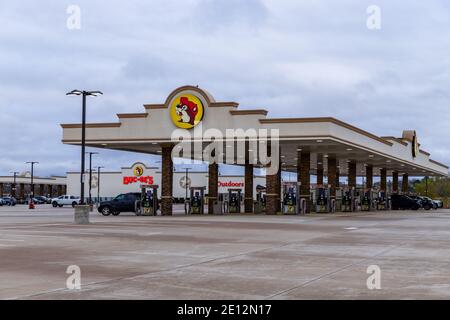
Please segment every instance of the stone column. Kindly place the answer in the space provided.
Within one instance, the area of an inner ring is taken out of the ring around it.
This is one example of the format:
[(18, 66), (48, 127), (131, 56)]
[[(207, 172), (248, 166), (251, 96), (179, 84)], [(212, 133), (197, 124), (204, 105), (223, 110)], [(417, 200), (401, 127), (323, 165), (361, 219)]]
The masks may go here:
[(253, 213), (253, 182), (254, 178), (253, 175), (253, 171), (254, 167), (253, 164), (249, 163), (245, 164), (245, 202), (244, 200), (245, 208), (245, 212), (248, 213)]
[(338, 168), (337, 167), (336, 173), (335, 184), (336, 188), (339, 188), (340, 186), (340, 181), (339, 183), (340, 177), (340, 172)]
[(323, 180), (323, 168), (319, 168), (318, 166), (317, 171), (317, 184), (319, 185), (323, 185), (324, 181)]
[(161, 191), (161, 214), (170, 216), (172, 214), (173, 200), (172, 202), (173, 192), (173, 167), (172, 154), (173, 144), (162, 144), (162, 168)]
[(366, 166), (366, 187), (367, 189), (371, 189), (373, 186), (373, 167), (371, 165), (367, 165), (369, 166)]
[(302, 151), (297, 151), (297, 172), (298, 182), (300, 182), (300, 198), (305, 199), (306, 207), (306, 212), (309, 213), (311, 204), (310, 203), (310, 152)]
[(402, 182), (402, 192), (404, 193), (408, 193), (409, 191), (409, 177), (407, 173), (405, 173), (404, 175), (403, 173)]
[[(278, 171), (270, 175), (266, 174), (266, 214), (271, 215), (277, 214), (280, 204), (279, 205), (280, 190), (280, 186), (279, 181), (281, 173), (281, 164), (278, 160)], [(268, 144), (268, 149), (267, 154), (271, 157), (271, 147), (269, 142)]]
[(387, 170), (385, 168), (381, 168), (383, 169), (380, 169), (380, 191), (387, 192)]
[(399, 180), (398, 173), (397, 171), (393, 171), (392, 174), (392, 192), (394, 193), (398, 193), (399, 191), (399, 187), (398, 189), (399, 184)]
[(334, 157), (329, 157), (328, 160), (328, 173), (327, 171), (328, 179), (328, 183), (331, 187), (330, 192), (330, 198), (335, 200), (336, 196), (336, 185), (337, 167), (336, 158)]
[(218, 164), (216, 163), (210, 163), (208, 169), (208, 214), (214, 214), (214, 201), (216, 201), (218, 196)]
[(62, 186), (61, 185), (57, 185), (57, 195), (58, 197), (62, 195)]
[(351, 188), (356, 188), (356, 162), (354, 161), (350, 161), (348, 164), (348, 186)]

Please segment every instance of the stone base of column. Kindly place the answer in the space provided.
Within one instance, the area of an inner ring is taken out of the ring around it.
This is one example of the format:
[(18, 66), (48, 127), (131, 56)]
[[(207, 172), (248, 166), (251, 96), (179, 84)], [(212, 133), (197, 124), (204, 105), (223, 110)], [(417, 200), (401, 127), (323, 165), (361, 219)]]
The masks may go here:
[(253, 198), (245, 198), (244, 202), (245, 212), (246, 213), (254, 213), (253, 211), (253, 207), (254, 203), (253, 202)]
[(279, 205), (278, 204), (278, 195), (276, 194), (266, 194), (266, 215), (276, 215), (278, 210)]
[(90, 209), (89, 211), (90, 207), (89, 205), (76, 205), (74, 211), (74, 220), (75, 224), (90, 224), (89, 217)]
[(172, 207), (173, 209), (172, 203), (173, 205), (172, 197), (170, 196), (161, 196), (161, 211), (162, 215), (167, 216), (172, 216)]

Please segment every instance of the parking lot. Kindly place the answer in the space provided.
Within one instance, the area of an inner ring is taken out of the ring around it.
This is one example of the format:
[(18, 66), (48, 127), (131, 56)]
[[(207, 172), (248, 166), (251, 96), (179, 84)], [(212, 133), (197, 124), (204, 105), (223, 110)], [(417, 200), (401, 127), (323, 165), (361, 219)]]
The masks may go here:
[[(298, 216), (205, 216), (138, 217), (131, 214), (104, 217), (93, 211), (90, 225), (73, 225), (73, 208), (53, 208), (43, 204), (33, 211), (19, 205), (15, 207), (0, 207), (0, 299), (320, 299), (450, 299), (450, 210), (381, 212)], [(66, 289), (66, 268), (75, 264), (81, 268), (81, 290)], [(368, 276), (367, 269), (372, 264), (381, 269), (381, 289), (368, 290), (366, 283)]]

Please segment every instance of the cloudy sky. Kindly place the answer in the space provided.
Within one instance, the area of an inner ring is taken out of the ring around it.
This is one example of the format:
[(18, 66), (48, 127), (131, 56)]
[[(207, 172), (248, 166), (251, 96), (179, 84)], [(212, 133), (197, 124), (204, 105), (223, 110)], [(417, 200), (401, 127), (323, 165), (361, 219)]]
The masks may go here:
[[(450, 144), (448, 129), (450, 122), (450, 3), (446, 0), (415, 1), (383, 0), (340, 0), (204, 0), (100, 1), (24, 0), (0, 2), (0, 175), (26, 170), (25, 161), (35, 160), (40, 162), (36, 170), (38, 175), (60, 174), (79, 169), (79, 148), (62, 144), (60, 123), (80, 122), (80, 97), (66, 97), (65, 93), (73, 89), (100, 89), (105, 96), (89, 99), (88, 120), (94, 122), (116, 121), (115, 114), (123, 112), (143, 112), (142, 104), (163, 102), (172, 89), (185, 84), (199, 85), (212, 93), (217, 100), (238, 101), (242, 108), (267, 108), (271, 117), (287, 117), (332, 116), (378, 135), (400, 136), (403, 129), (416, 129), (423, 148), (431, 153), (435, 160), (450, 164)], [(137, 160), (155, 162), (148, 156), (123, 152), (103, 152), (94, 162), (113, 170)], [(368, 5), (377, 5), (381, 10), (381, 30), (369, 30), (366, 25)], [(81, 10), (81, 30), (67, 29), (68, 5), (78, 5)]]

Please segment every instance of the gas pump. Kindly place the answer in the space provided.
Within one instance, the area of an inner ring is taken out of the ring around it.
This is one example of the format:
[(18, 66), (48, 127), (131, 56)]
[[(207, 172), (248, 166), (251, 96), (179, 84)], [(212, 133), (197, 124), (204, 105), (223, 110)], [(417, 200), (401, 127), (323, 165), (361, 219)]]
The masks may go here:
[(326, 213), (330, 212), (330, 200), (329, 196), (330, 194), (330, 190), (322, 186), (323, 187), (318, 187), (316, 190), (316, 212), (319, 213)]
[(340, 188), (336, 188), (336, 194), (335, 207), (335, 211), (338, 212), (338, 211), (342, 211), (342, 203), (343, 193), (343, 189), (339, 187)]
[(371, 211), (372, 207), (372, 193), (370, 189), (364, 191), (361, 197), (361, 211)]
[(256, 191), (256, 200), (254, 204), (254, 208), (255, 214), (260, 214), (265, 212), (266, 210), (266, 188), (261, 186), (257, 186)]
[(158, 185), (140, 185), (141, 193), (141, 198), (138, 200), (136, 200), (135, 207), (135, 211), (136, 215), (151, 216), (151, 215), (156, 216), (159, 208), (158, 197)]
[(283, 197), (282, 208), (283, 208), (282, 212), (285, 214), (299, 214), (301, 210), (300, 209), (300, 201), (299, 192), (300, 188), (298, 183), (284, 183), (282, 187), (283, 187)]
[(343, 191), (342, 202), (341, 211), (346, 212), (351, 212), (355, 211), (355, 203), (354, 190), (353, 188), (351, 189), (346, 189)]
[(206, 188), (207, 187), (190, 187), (190, 198), (189, 202), (185, 202), (188, 204), (188, 211), (187, 209), (188, 214), (204, 214), (204, 195)]
[(241, 189), (228, 189), (228, 199), (227, 212), (230, 213), (240, 213), (241, 211)]
[(371, 210), (378, 210), (378, 204), (380, 200), (379, 195), (380, 193), (376, 190), (371, 189), (370, 192), (372, 201), (371, 204)]
[(377, 210), (388, 210), (389, 208), (388, 202), (388, 198), (386, 193), (385, 191), (381, 191), (378, 193)]

